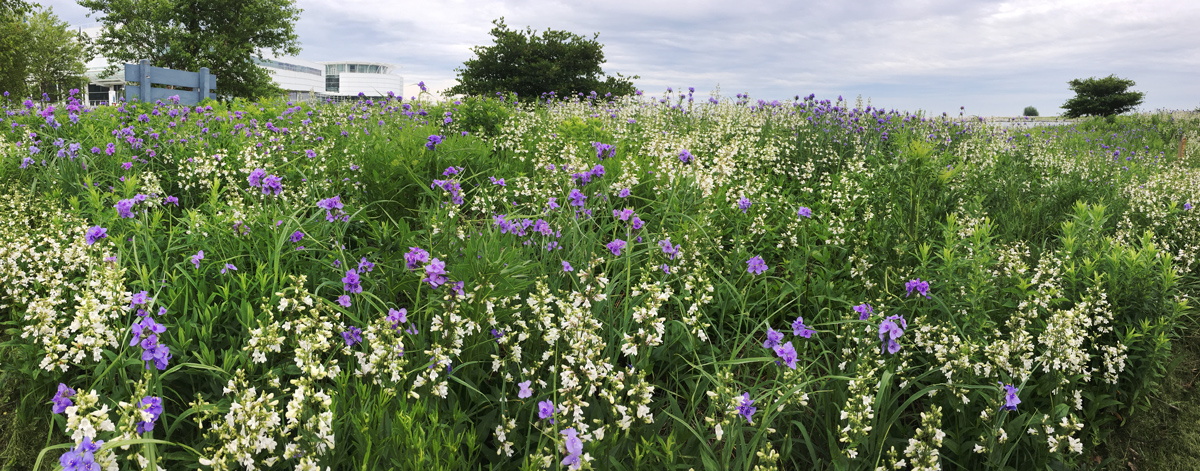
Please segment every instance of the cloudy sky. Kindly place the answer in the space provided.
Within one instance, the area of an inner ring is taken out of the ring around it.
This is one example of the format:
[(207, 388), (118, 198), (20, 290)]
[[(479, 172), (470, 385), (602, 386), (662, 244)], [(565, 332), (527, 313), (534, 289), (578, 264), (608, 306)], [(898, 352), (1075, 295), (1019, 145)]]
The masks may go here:
[[(879, 107), (957, 114), (961, 105), (969, 115), (1014, 116), (1032, 104), (1044, 115), (1060, 114), (1060, 105), (1073, 95), (1066, 84), (1070, 79), (1113, 74), (1138, 82), (1134, 89), (1147, 93), (1142, 110), (1200, 108), (1200, 48), (1200, 2), (1192, 0), (1029, 0), (1003, 1), (927, 0), (818, 1), (612, 0), (605, 1), (497, 0), (296, 0), (303, 12), (296, 27), (303, 50), (299, 57), (316, 61), (357, 59), (400, 64), (408, 95), (415, 95), (417, 80), (437, 91), (456, 84), (454, 69), (473, 56), (472, 46), (491, 44), (491, 21), (502, 16), (512, 29), (565, 30), (588, 37), (598, 32), (606, 56), (605, 73), (641, 76), (634, 85), (658, 96), (668, 87), (694, 87), (705, 96), (719, 86), (723, 97), (747, 91), (753, 98), (781, 99), (814, 93), (820, 98), (861, 97)], [(92, 27), (97, 21), (71, 0), (39, 0), (72, 25)]]

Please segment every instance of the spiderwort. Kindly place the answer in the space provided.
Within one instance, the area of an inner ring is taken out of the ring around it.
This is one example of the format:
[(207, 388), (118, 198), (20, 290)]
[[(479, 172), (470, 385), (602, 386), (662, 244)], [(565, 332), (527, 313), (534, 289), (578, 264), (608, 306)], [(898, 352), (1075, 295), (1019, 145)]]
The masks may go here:
[(362, 292), (360, 281), (360, 278), (355, 269), (348, 269), (342, 280), (344, 284), (344, 291), (356, 294)]
[(871, 305), (866, 303), (864, 303), (853, 307), (854, 310), (859, 313), (859, 320), (867, 320), (873, 312), (873, 309)]
[(679, 153), (679, 160), (685, 164), (689, 163), (693, 161), (693, 157), (688, 150), (684, 149)]
[(748, 272), (753, 275), (758, 275), (766, 272), (768, 268), (764, 261), (761, 257), (756, 255), (747, 261), (748, 267)]
[(196, 254), (191, 257), (191, 261), (195, 268), (195, 269), (199, 269), (200, 260), (204, 259), (204, 254), (203, 250), (201, 250)]
[(339, 305), (348, 308), (352, 306), (350, 297), (347, 295), (341, 295), (337, 298)]
[(552, 417), (555, 411), (555, 406), (551, 400), (545, 400), (538, 403), (538, 411), (539, 417), (542, 421), (548, 418), (551, 418), (551, 423), (555, 423), (551, 417)]
[(417, 247), (410, 247), (410, 251), (405, 254), (406, 268), (411, 271), (419, 268), (424, 264), (429, 262), (430, 257), (429, 253), (422, 249)]
[(767, 338), (762, 345), (763, 347), (768, 349), (773, 348), (778, 345), (783, 340), (783, 335), (781, 332), (777, 331), (770, 327), (768, 327)]
[[(892, 315), (881, 322), (879, 326), (879, 337), (881, 341), (885, 343), (885, 347), (889, 354), (894, 354), (900, 350), (900, 346), (896, 340), (903, 335), (907, 326), (906, 322), (902, 316)], [(898, 320), (900, 324), (895, 323)]]
[(745, 214), (752, 205), (752, 201), (747, 198), (743, 197), (738, 200), (738, 206), (741, 211)]
[(614, 256), (620, 256), (622, 251), (626, 246), (626, 242), (620, 239), (616, 239), (608, 244), (606, 244), (606, 248), (608, 248)]
[(578, 207), (582, 207), (587, 197), (581, 193), (578, 189), (572, 189), (568, 197), (571, 205)]
[(220, 271), (221, 274), (226, 274), (228, 270), (229, 271), (237, 271), (237, 267), (235, 265), (228, 263), (226, 263), (222, 269)]
[(99, 465), (94, 458), (94, 453), (100, 449), (104, 442), (103, 440), (93, 442), (91, 438), (85, 436), (81, 442), (74, 448), (63, 454), (60, 458), (60, 464), (65, 471), (92, 471), (101, 469)]
[(632, 191), (628, 188), (624, 188), (618, 192), (618, 197), (623, 198), (630, 196), (631, 192)]
[(297, 229), (289, 238), (290, 242), (295, 243), (299, 242), (303, 239), (304, 235), (304, 233), (298, 230)]
[(99, 226), (93, 226), (86, 231), (85, 238), (85, 242), (89, 245), (94, 245), (94, 243), (100, 239), (107, 238), (107, 229)]
[(157, 420), (164, 411), (162, 404), (161, 398), (153, 396), (146, 396), (141, 399), (139, 409), (143, 411), (142, 418), (149, 416), (147, 420), (140, 421), (137, 425), (137, 433), (140, 435), (147, 431), (152, 431)]
[(573, 271), (573, 269), (571, 265), (566, 261), (562, 261), (562, 268), (564, 272), (569, 272)]
[(261, 187), (262, 178), (266, 175), (266, 170), (261, 168), (256, 168), (251, 172), (247, 178), (249, 184), (253, 187)]
[(926, 281), (921, 281), (919, 278), (906, 282), (905, 286), (907, 291), (906, 298), (913, 293), (914, 289), (920, 294), (924, 296), (928, 299), (932, 298), (928, 295), (929, 283)]
[(120, 218), (133, 218), (134, 216), (131, 210), (136, 202), (136, 199), (125, 199), (120, 201), (113, 207), (118, 210), (118, 214)]
[(577, 470), (581, 468), (582, 442), (577, 436), (577, 431), (573, 428), (568, 428), (559, 432), (566, 437), (564, 445), (567, 455), (560, 464), (568, 467), (573, 470)]
[(369, 261), (365, 257), (361, 257), (358, 267), (359, 271), (371, 272), (375, 266), (375, 264)]
[(138, 293), (135, 293), (131, 298), (131, 308), (135, 306), (141, 305), (145, 304), (151, 300), (148, 295), (148, 291), (143, 290)]
[(348, 330), (341, 333), (347, 347), (351, 347), (357, 344), (362, 342), (361, 333), (361, 329), (357, 327), (351, 326)]
[(1005, 404), (1001, 408), (1001, 410), (1016, 411), (1016, 406), (1021, 403), (1017, 393), (1019, 389), (1010, 384), (1006, 385), (1002, 383), (998, 383), (1005, 389)]
[(741, 402), (737, 405), (737, 413), (747, 419), (748, 424), (752, 424), (752, 417), (756, 412), (758, 408), (751, 406), (755, 401), (750, 399), (749, 393), (747, 392), (743, 394)]
[(797, 353), (791, 341), (786, 342), (773, 348), (774, 351), (779, 358), (791, 369), (796, 369)]
[(404, 308), (398, 310), (390, 308), (385, 320), (391, 323), (393, 329), (398, 330), (400, 329), (400, 324), (405, 323), (407, 319), (407, 310)]
[(1193, 206), (1189, 203), (1185, 203), (1182, 207), (1186, 210), (1191, 210)]
[(74, 404), (69, 398), (75, 395), (77, 392), (63, 383), (60, 383), (56, 394), (52, 399), (53, 404), (52, 411), (55, 414), (63, 413), (66, 409)]
[(522, 382), (518, 383), (520, 389), (518, 393), (518, 398), (522, 399), (532, 397), (532, 390), (530, 389), (531, 383), (530, 379)]
[(425, 146), (427, 150), (431, 151), (435, 150), (436, 146), (442, 143), (444, 139), (444, 137), (440, 135), (430, 135)]
[(804, 324), (803, 317), (801, 316), (796, 319), (792, 324), (793, 330), (793, 335), (802, 337), (807, 338), (811, 338), (811, 335), (816, 332), (809, 328)]
[(431, 262), (425, 266), (425, 271), (426, 277), (421, 281), (429, 283), (430, 287), (435, 289), (448, 281), (445, 269), (445, 263), (434, 257)]
[(806, 207), (800, 207), (797, 213), (798, 217), (811, 218), (812, 216), (812, 212), (810, 208)]

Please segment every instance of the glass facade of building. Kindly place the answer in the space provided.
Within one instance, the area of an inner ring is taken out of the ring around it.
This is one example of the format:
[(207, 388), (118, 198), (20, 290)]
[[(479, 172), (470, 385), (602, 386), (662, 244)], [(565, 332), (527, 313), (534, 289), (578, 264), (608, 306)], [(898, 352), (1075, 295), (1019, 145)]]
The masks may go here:
[(383, 74), (388, 73), (388, 67), (383, 65), (371, 64), (349, 63), (341, 63), (337, 64), (325, 64), (325, 71), (326, 83), (325, 90), (328, 92), (340, 92), (340, 73), (360, 73)]

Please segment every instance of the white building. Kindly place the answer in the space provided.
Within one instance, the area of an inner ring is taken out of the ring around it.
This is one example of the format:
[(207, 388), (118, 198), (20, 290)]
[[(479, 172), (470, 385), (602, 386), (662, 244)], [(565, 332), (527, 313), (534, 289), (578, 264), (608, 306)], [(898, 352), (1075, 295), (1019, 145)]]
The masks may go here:
[(402, 95), (404, 86), (403, 77), (395, 74), (399, 69), (398, 65), (387, 63), (360, 61), (334, 61), (314, 62), (292, 57), (285, 58), (268, 58), (257, 63), (269, 71), (277, 84), (288, 92), (288, 99), (295, 100), (311, 97), (353, 97), (362, 94), (368, 97), (382, 97), (391, 92)]

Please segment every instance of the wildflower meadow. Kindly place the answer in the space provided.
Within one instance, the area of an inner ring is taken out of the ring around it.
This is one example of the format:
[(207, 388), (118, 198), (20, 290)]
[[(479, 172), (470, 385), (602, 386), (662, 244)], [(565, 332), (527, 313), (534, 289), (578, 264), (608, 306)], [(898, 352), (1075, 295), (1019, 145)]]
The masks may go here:
[[(1104, 444), (1123, 418), (1142, 410), (1172, 361), (1171, 342), (1188, 328), (1200, 269), (1200, 123), (1197, 114), (1158, 112), (1050, 126), (998, 126), (978, 119), (902, 112), (849, 100), (806, 97), (771, 102), (686, 90), (652, 96), (548, 96), (530, 105), (505, 95), (444, 100), (392, 96), (339, 103), (215, 102), (189, 107), (167, 101), (97, 106), (4, 96), (0, 104), (0, 375), (19, 388), (1, 430), (15, 466), (48, 469), (358, 470), (407, 469), (1003, 470), (1092, 468), (1105, 465)], [(22, 439), (31, 455), (11, 454)]]

